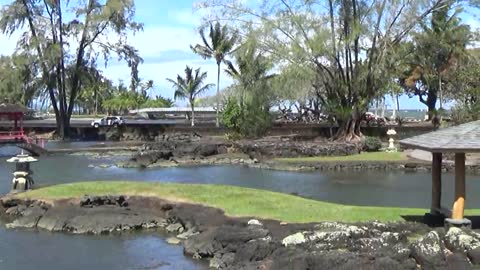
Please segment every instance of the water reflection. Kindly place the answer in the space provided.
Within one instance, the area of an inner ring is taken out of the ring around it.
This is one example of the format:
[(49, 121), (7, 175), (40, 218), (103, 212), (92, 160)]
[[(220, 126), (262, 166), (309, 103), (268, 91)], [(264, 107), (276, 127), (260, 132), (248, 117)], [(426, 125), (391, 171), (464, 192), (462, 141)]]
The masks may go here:
[(62, 270), (67, 269), (75, 270), (94, 269), (167, 269), (171, 270), (184, 269), (206, 269), (205, 265), (186, 258), (180, 247), (167, 244), (160, 235), (138, 233), (106, 236), (69, 235), (60, 233), (38, 232), (22, 230), (6, 230), (1, 226), (0, 231), (0, 269), (15, 269), (19, 270), (36, 269)]
[[(429, 173), (412, 173), (376, 171), (357, 172), (287, 172), (263, 170), (236, 166), (224, 166), (152, 169), (92, 168), (92, 165), (107, 164), (113, 165), (116, 159), (88, 156), (63, 155), (42, 157), (38, 163), (33, 164), (34, 176), (37, 186), (82, 181), (105, 180), (131, 180), (135, 181), (220, 184), (234, 185), (295, 194), (310, 198), (339, 203), (357, 205), (414, 207), (427, 208), (430, 202), (431, 182)], [(0, 227), (0, 269), (200, 269), (205, 266), (189, 260), (183, 256), (181, 247), (167, 245), (159, 234), (138, 234), (96, 237), (90, 236), (75, 236), (55, 233), (6, 230)], [(4, 160), (20, 151), (15, 148), (0, 148), (0, 193), (8, 192), (11, 180), (12, 164), (7, 164)], [(443, 204), (449, 206), (453, 200), (453, 175), (443, 174)], [(467, 180), (467, 188), (471, 193), (480, 190), (480, 181), (475, 181), (471, 175)], [(480, 207), (480, 196), (470, 196), (467, 207)], [(65, 145), (53, 145), (52, 147), (65, 147)], [(87, 146), (82, 144), (73, 144), (82, 147)]]
[[(406, 173), (398, 171), (312, 172), (288, 172), (264, 170), (237, 166), (221, 166), (151, 169), (125, 169), (112, 166), (120, 158), (106, 158), (91, 156), (80, 156), (65, 155), (57, 156), (40, 157), (40, 161), (33, 165), (35, 183), (39, 186), (80, 181), (110, 180), (130, 180), (134, 181), (221, 184), (263, 189), (294, 194), (314, 199), (346, 204), (380, 206), (417, 207), (425, 208), (429, 205), (431, 188), (431, 177), (429, 172)], [(0, 193), (8, 192), (13, 165), (4, 162), (9, 155), (2, 151), (7, 148), (0, 148), (0, 152), (4, 156), (0, 162)], [(448, 206), (453, 199), (453, 174), (444, 173), (443, 178), (444, 204)], [(474, 176), (467, 176), (467, 189), (472, 190), (480, 190), (480, 181), (474, 181)], [(480, 205), (480, 197), (472, 197), (468, 200), (472, 207)], [(105, 164), (113, 167), (105, 168), (91, 167)]]

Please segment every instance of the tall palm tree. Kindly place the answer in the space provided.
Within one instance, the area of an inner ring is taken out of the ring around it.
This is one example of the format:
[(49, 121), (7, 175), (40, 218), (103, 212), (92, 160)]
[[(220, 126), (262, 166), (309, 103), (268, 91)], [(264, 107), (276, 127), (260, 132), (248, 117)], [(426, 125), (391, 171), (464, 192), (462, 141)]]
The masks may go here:
[(185, 76), (184, 78), (179, 75), (178, 74), (176, 80), (171, 79), (167, 78), (167, 81), (171, 82), (173, 87), (175, 90), (174, 96), (175, 100), (178, 99), (188, 99), (189, 103), (190, 103), (192, 115), (191, 120), (191, 125), (194, 126), (195, 119), (194, 110), (194, 105), (196, 97), (203, 92), (207, 90), (215, 84), (208, 84), (204, 85), (204, 81), (207, 76), (207, 72), (200, 73), (200, 67), (193, 72), (193, 69), (186, 65), (185, 72)]
[(218, 67), (217, 76), (217, 90), (216, 99), (217, 103), (216, 114), (216, 124), (219, 128), (219, 115), (220, 97), (219, 93), (220, 89), (220, 74), (221, 64), (225, 59), (226, 55), (230, 54), (238, 40), (238, 36), (234, 32), (230, 32), (226, 25), (222, 26), (218, 22), (214, 25), (210, 24), (209, 42), (205, 36), (204, 27), (199, 32), (203, 42), (203, 44), (198, 44), (194, 46), (190, 46), (193, 51), (201, 56), (205, 59), (213, 58), (216, 62)]

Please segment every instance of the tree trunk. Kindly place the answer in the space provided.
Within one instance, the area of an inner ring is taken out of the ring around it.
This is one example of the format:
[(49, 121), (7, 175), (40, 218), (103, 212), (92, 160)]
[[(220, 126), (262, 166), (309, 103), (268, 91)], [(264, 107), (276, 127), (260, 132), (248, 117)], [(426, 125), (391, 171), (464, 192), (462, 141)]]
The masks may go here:
[(97, 116), (98, 112), (98, 98), (97, 87), (95, 87), (94, 89), (95, 93), (94, 91), (95, 99), (95, 104), (94, 113), (95, 117)]
[(427, 97), (426, 104), (428, 108), (428, 119), (426, 120), (430, 121), (434, 119), (433, 118), (435, 115), (437, 99), (437, 95), (435, 94), (429, 94)]
[[(219, 115), (220, 97), (219, 93), (220, 89), (220, 68), (221, 62), (217, 62), (217, 88), (216, 99), (217, 103), (216, 112), (216, 127), (219, 127)], [(192, 108), (192, 114), (193, 112), (193, 106)], [(192, 125), (193, 127), (193, 124)]]
[(361, 125), (361, 115), (358, 113), (352, 113), (351, 117), (346, 120), (341, 120), (337, 121), (339, 128), (334, 138), (335, 141), (343, 141), (347, 142), (356, 143), (360, 142), (363, 136), (360, 129)]
[(438, 77), (438, 82), (439, 86), (438, 84), (439, 90), (439, 101), (440, 109), (443, 109), (443, 100), (442, 83), (441, 74), (439, 74)]
[(394, 104), (392, 109), (393, 109), (392, 114), (392, 118), (394, 121), (397, 117), (397, 108), (395, 102), (396, 101), (395, 98), (396, 95), (392, 94), (392, 100)]
[(191, 121), (191, 126), (193, 127), (195, 124), (195, 118), (194, 105), (194, 101), (190, 101), (191, 105), (191, 110), (192, 114)]
[(384, 97), (381, 99), (382, 103), (381, 101), (382, 106), (381, 113), (381, 117), (384, 118), (385, 116), (386, 104), (385, 97)]
[(396, 98), (396, 103), (397, 111), (399, 115), (400, 118), (400, 111), (399, 100), (399, 96), (397, 93)]

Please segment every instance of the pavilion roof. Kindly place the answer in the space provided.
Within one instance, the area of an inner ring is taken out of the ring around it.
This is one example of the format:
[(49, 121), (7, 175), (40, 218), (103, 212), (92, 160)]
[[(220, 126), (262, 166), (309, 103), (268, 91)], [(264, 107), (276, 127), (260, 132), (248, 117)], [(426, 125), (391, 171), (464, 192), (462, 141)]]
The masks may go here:
[(441, 129), (428, 133), (401, 140), (400, 144), (406, 147), (420, 149), (432, 152), (451, 152), (455, 153), (480, 152), (480, 121), (475, 121), (464, 124)]
[(1, 104), (0, 105), (0, 113), (26, 113), (30, 110), (29, 109), (21, 105), (15, 104), (9, 104), (3, 103)]

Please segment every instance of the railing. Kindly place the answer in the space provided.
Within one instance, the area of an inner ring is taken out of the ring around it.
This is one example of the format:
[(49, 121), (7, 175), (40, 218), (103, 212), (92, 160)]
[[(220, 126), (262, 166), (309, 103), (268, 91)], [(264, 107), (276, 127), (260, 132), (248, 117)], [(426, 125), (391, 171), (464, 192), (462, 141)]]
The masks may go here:
[(0, 131), (0, 141), (3, 140), (22, 140), (26, 137), (23, 131), (10, 131), (4, 132), (6, 131)]
[(24, 131), (11, 131), (3, 132), (5, 131), (0, 131), (0, 142), (5, 141), (9, 142), (12, 141), (22, 141), (29, 144), (35, 144), (43, 148), (45, 147), (46, 140), (42, 138), (31, 138), (26, 135), (25, 135)]

